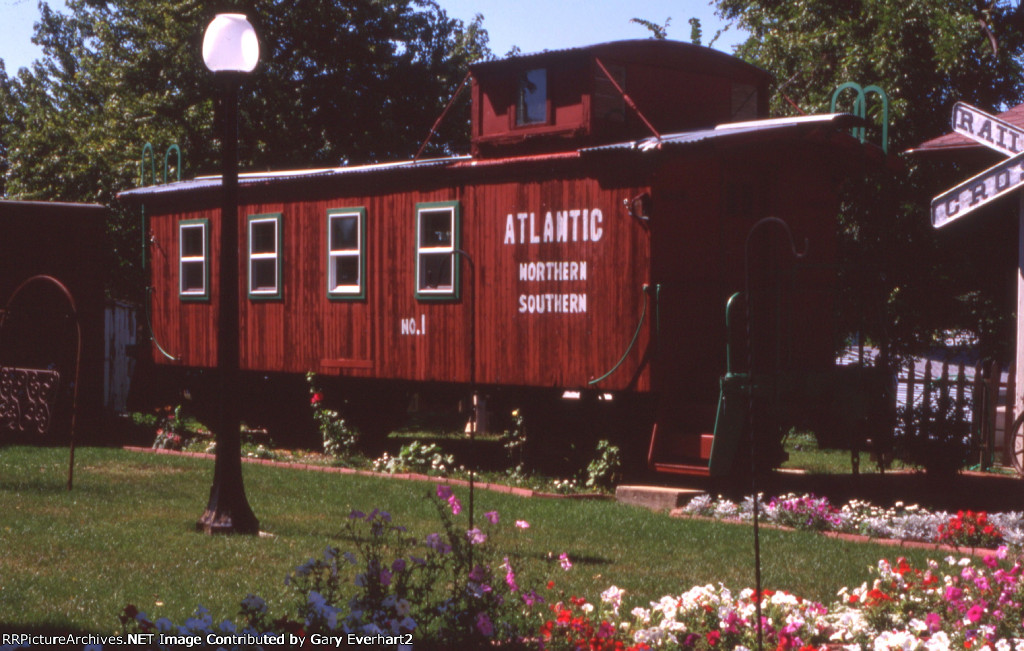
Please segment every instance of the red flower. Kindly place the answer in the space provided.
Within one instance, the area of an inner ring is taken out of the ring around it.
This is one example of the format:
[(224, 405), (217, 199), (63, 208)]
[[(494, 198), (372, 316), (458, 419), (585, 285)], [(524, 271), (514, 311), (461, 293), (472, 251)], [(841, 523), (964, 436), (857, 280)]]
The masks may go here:
[(323, 398), (322, 393), (317, 392), (312, 395), (310, 403), (313, 407), (317, 405), (321, 402)]
[(707, 641), (710, 646), (716, 646), (720, 639), (721, 635), (719, 631), (714, 630), (707, 633), (706, 636)]

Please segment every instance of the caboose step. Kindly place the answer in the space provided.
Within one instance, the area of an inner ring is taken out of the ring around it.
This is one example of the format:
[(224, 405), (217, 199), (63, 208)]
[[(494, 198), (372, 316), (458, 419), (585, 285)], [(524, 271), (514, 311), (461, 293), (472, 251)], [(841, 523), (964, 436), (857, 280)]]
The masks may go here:
[(662, 462), (654, 461), (649, 464), (651, 469), (657, 472), (693, 476), (698, 476), (705, 477), (710, 476), (710, 467), (705, 464), (694, 464), (682, 463)]
[(705, 493), (697, 489), (672, 488), (653, 486), (627, 485), (619, 485), (616, 490), (616, 502), (640, 506), (656, 511), (670, 510), (684, 505), (697, 496)]

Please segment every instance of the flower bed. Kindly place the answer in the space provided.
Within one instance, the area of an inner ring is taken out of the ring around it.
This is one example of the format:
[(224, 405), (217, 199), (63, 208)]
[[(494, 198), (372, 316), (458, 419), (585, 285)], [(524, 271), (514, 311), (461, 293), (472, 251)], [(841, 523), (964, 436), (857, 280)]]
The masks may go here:
[[(1024, 651), (1024, 565), (1003, 546), (982, 561), (949, 557), (916, 568), (903, 559), (880, 561), (862, 586), (840, 589), (835, 603), (826, 605), (782, 591), (737, 589), (719, 584), (699, 586), (651, 600), (610, 586), (595, 599), (562, 593), (557, 586), (557, 576), (573, 570), (573, 561), (565, 553), (545, 559), (519, 552), (518, 539), (530, 529), (529, 523), (488, 511), (478, 526), (469, 527), (459, 499), (446, 484), (439, 484), (430, 493), (441, 527), (425, 536), (413, 535), (383, 511), (352, 511), (344, 527), (354, 551), (328, 547), (320, 558), (307, 560), (286, 577), (285, 582), (296, 593), (295, 612), (272, 616), (264, 599), (251, 594), (242, 599), (239, 618), (218, 623), (202, 608), (181, 625), (162, 618), (154, 621), (131, 605), (119, 615), (124, 633), (157, 632), (172, 636), (210, 636), (241, 641), (225, 648), (264, 648), (287, 635), (309, 640), (349, 639), (349, 634), (395, 646), (411, 642), (414, 649), (526, 648), (552, 650), (757, 649), (759, 634), (766, 649), (793, 649), (989, 649), (995, 651)], [(765, 512), (819, 513), (809, 526), (835, 519), (820, 500), (784, 498)], [(504, 536), (508, 542), (499, 558), (492, 550), (493, 540)]]
[[(960, 511), (954, 514), (943, 511), (931, 511), (916, 505), (908, 505), (898, 502), (891, 508), (881, 508), (866, 502), (853, 500), (838, 509), (822, 496), (789, 494), (767, 500), (759, 496), (760, 521), (776, 525), (809, 530), (863, 535), (871, 538), (932, 543), (968, 548), (995, 548), (1003, 542), (1019, 548), (1024, 546), (1024, 512), (994, 513)], [(725, 499), (704, 495), (693, 498), (690, 503), (673, 512), (678, 515), (694, 515), (723, 520), (750, 521), (753, 516), (753, 498), (749, 497), (738, 503)]]

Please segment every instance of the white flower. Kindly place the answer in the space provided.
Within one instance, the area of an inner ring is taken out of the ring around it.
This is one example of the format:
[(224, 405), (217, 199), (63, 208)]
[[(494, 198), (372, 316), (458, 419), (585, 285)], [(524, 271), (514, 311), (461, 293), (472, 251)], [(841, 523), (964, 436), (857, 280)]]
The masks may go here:
[(613, 585), (603, 592), (601, 594), (602, 601), (611, 605), (615, 614), (618, 615), (618, 613), (624, 591)]
[(948, 651), (950, 648), (950, 641), (947, 634), (943, 631), (940, 630), (933, 634), (931, 636), (925, 644), (925, 648), (928, 651)]
[(650, 622), (650, 611), (638, 606), (631, 611), (631, 615), (639, 622), (645, 624)]

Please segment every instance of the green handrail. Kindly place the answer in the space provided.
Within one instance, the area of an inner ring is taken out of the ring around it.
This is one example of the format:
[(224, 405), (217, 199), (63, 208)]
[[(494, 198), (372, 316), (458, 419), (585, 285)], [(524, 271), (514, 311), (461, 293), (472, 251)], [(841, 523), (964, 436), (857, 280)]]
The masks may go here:
[[(872, 93), (877, 95), (881, 102), (882, 112), (881, 135), (881, 147), (886, 154), (888, 150), (888, 142), (889, 102), (887, 94), (882, 88), (876, 85), (869, 85), (863, 88), (858, 82), (845, 82), (835, 89), (831, 97), (830, 112), (835, 114), (838, 99), (841, 93), (850, 88), (857, 93), (854, 101), (853, 114), (867, 120), (866, 109), (867, 95)], [(865, 127), (856, 127), (853, 134), (863, 143), (866, 138)]]
[(164, 174), (163, 181), (165, 185), (169, 180), (168, 161), (173, 151), (177, 153), (177, 163), (175, 169), (178, 183), (181, 181), (181, 174), (182, 156), (180, 147), (176, 144), (171, 144), (165, 152), (164, 167)]

